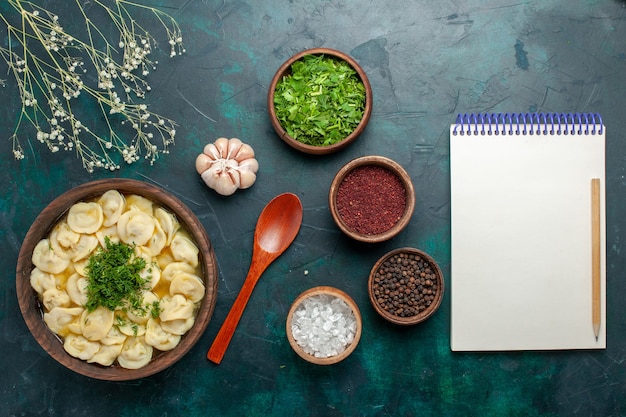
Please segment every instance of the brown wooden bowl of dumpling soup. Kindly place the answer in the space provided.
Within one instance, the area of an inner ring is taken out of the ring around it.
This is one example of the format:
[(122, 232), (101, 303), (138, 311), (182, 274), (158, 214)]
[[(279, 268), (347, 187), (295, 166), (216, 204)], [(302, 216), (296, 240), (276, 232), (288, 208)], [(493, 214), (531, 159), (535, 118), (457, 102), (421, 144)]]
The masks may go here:
[(206, 231), (195, 215), (179, 200), (159, 187), (140, 181), (125, 179), (107, 179), (87, 183), (71, 189), (54, 200), (40, 213), (25, 236), (19, 255), (16, 274), (16, 289), (20, 308), (28, 328), (39, 343), (54, 359), (73, 371), (92, 378), (117, 381), (137, 379), (157, 373), (173, 364), (189, 351), (204, 331), (213, 313), (217, 292), (217, 271), (215, 255)]

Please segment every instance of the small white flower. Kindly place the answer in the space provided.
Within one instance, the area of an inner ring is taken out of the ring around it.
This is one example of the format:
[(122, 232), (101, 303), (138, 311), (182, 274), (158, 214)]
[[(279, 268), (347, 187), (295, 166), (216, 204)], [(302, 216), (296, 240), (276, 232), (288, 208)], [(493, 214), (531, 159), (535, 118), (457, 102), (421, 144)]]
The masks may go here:
[[(159, 61), (151, 61), (149, 57), (154, 39), (147, 32), (140, 34), (131, 15), (124, 8), (124, 2), (115, 0), (117, 7), (123, 9), (120, 15), (120, 35), (118, 39), (119, 50), (113, 51), (106, 39), (106, 49), (100, 50), (90, 42), (76, 42), (74, 38), (66, 33), (59, 23), (59, 17), (33, 3), (26, 2), (31, 10), (21, 9), (21, 14), (33, 24), (32, 30), (40, 32), (30, 40), (49, 51), (58, 51), (60, 59), (40, 73), (44, 79), (38, 81), (48, 108), (42, 108), (30, 92), (22, 90), (22, 106), (31, 108), (34, 114), (36, 139), (46, 145), (51, 152), (76, 150), (84, 168), (89, 172), (102, 167), (112, 171), (121, 168), (109, 158), (108, 150), (124, 150), (124, 160), (129, 164), (144, 158), (153, 163), (160, 153), (167, 153), (167, 145), (171, 143), (176, 132), (171, 121), (149, 112), (146, 104), (133, 103), (133, 99), (143, 99), (151, 88), (144, 79), (155, 69)], [(90, 130), (77, 120), (71, 100), (80, 97), (83, 89), (100, 104), (109, 107), (108, 111), (104, 110), (105, 120), (108, 114), (121, 113), (121, 124), (131, 125), (136, 129), (135, 146), (126, 146), (121, 139), (110, 140), (101, 138), (97, 133), (82, 135)], [(176, 23), (172, 19), (173, 27), (161, 19), (166, 32), (166, 41), (171, 45), (171, 57), (182, 53), (182, 37)], [(21, 74), (31, 77), (32, 69), (25, 60), (15, 54), (9, 59), (9, 64), (16, 75)], [(24, 153), (17, 140), (13, 146), (13, 155), (19, 159), (24, 158)], [(87, 140), (96, 140), (103, 146), (92, 149), (90, 142), (81, 143), (80, 136)], [(151, 142), (156, 138), (161, 138), (165, 149), (159, 152), (159, 146)], [(74, 52), (79, 52), (78, 56), (88, 56), (93, 57), (86, 63), (74, 56)], [(83, 80), (82, 75), (96, 69), (96, 76)], [(43, 131), (36, 124), (39, 119), (50, 131)], [(125, 98), (120, 98), (114, 91), (124, 90)], [(104, 5), (105, 10), (116, 12), (110, 6)], [(131, 106), (126, 110), (124, 99)], [(145, 155), (139, 155), (140, 150), (145, 150)], [(117, 51), (122, 52), (118, 61)]]

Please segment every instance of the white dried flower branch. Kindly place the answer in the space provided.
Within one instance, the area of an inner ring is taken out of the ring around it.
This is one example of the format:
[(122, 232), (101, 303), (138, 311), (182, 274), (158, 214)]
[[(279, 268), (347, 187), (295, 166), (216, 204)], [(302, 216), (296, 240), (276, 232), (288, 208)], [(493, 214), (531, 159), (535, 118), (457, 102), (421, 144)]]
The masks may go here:
[[(7, 47), (0, 47), (0, 53), (17, 84), (22, 106), (12, 137), (13, 151), (15, 159), (23, 159), (25, 155), (18, 134), (24, 124), (34, 127), (37, 140), (47, 146), (51, 152), (74, 151), (88, 173), (97, 168), (115, 170), (120, 168), (119, 159), (129, 164), (144, 158), (153, 163), (159, 155), (169, 153), (169, 146), (174, 143), (176, 123), (170, 119), (151, 112), (146, 104), (137, 102), (145, 97), (150, 88), (146, 78), (159, 62), (150, 59), (151, 51), (157, 44), (155, 39), (134, 17), (130, 9), (148, 11), (166, 31), (171, 57), (185, 52), (179, 25), (170, 15), (153, 7), (124, 0), (111, 0), (112, 6), (97, 0), (92, 3), (101, 8), (111, 20), (119, 33), (119, 40), (110, 41), (91, 19), (80, 0), (74, 0), (85, 22), (83, 38), (65, 30), (58, 16), (31, 1), (8, 0), (9, 4), (19, 13), (21, 24), (13, 26), (3, 14), (0, 18), (7, 27)], [(95, 103), (104, 121), (105, 127), (89, 127), (82, 123), (80, 117), (84, 114), (85, 100)], [(130, 141), (115, 129), (119, 125), (129, 126), (135, 134)], [(89, 71), (94, 71), (95, 76), (89, 76)]]

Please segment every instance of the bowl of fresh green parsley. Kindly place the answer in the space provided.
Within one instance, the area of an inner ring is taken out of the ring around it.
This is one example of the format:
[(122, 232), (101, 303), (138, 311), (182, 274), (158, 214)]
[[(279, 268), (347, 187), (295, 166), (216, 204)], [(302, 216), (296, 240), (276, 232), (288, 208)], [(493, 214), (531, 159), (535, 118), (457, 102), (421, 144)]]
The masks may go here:
[(344, 148), (358, 138), (366, 127), (372, 113), (372, 89), (366, 74), (357, 62), (347, 54), (330, 48), (315, 48), (302, 51), (294, 55), (282, 64), (275, 74), (270, 85), (268, 95), (268, 109), (272, 125), (279, 137), (293, 148), (305, 153), (318, 155), (332, 153)]

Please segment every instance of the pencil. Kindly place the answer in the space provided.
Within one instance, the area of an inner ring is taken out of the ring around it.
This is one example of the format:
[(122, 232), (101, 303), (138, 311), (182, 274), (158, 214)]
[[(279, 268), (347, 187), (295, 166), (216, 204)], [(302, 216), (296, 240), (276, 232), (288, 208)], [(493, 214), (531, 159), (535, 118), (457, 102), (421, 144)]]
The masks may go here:
[(601, 304), (600, 300), (601, 284), (601, 264), (600, 259), (601, 255), (600, 218), (600, 178), (593, 178), (591, 182), (592, 208), (592, 321), (593, 329), (596, 340), (598, 340), (600, 329), (600, 316)]

